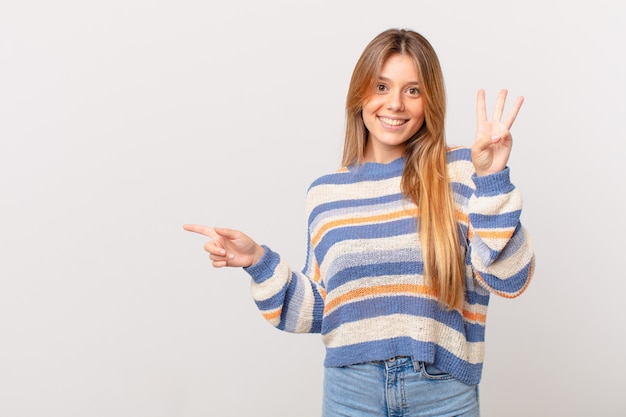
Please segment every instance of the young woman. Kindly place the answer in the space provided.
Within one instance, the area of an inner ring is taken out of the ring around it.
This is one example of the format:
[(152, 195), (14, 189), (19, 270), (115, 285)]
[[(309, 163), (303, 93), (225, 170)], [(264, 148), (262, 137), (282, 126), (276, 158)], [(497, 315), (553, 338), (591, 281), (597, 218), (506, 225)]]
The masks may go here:
[(215, 267), (243, 267), (253, 279), (252, 295), (265, 318), (281, 330), (299, 333), (320, 332), (326, 347), (323, 410), (324, 416), (479, 416), (478, 389), (483, 362), (486, 313), (491, 292), (511, 299), (525, 291), (533, 272), (534, 254), (527, 233), (520, 223), (522, 199), (509, 179), (508, 160), (512, 143), (510, 129), (524, 100), (518, 97), (508, 115), (503, 119), (507, 90), (500, 91), (491, 121), (486, 115), (484, 91), (478, 91), (476, 140), (472, 147), (447, 147), (444, 131), (445, 91), (440, 63), (430, 43), (415, 31), (390, 29), (375, 37), (364, 50), (354, 70), (348, 91), (346, 109), (347, 120), (342, 168), (313, 182), (307, 193), (308, 243), (306, 263), (301, 272), (292, 270), (277, 253), (237, 230), (185, 224), (184, 229), (211, 237), (205, 246)]

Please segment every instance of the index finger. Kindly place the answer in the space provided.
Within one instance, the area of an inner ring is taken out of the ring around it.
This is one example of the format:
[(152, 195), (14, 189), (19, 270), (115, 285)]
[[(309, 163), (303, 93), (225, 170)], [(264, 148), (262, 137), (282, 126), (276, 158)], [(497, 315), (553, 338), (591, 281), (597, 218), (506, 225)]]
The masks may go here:
[(477, 94), (476, 101), (476, 110), (477, 120), (478, 124), (487, 120), (486, 108), (485, 99), (485, 92), (483, 89), (479, 89)]
[(213, 228), (208, 226), (193, 224), (184, 224), (183, 227), (184, 230), (204, 235), (209, 237), (214, 238), (217, 236)]

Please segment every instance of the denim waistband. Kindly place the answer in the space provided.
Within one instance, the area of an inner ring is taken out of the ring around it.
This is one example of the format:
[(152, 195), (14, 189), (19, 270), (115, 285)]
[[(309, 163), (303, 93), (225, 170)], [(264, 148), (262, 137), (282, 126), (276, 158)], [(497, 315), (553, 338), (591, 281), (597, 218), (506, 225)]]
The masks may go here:
[(420, 371), (422, 366), (422, 362), (415, 360), (410, 356), (397, 356), (381, 361), (374, 361), (374, 363), (377, 363), (384, 367), (388, 370), (412, 366), (415, 371), (418, 372)]

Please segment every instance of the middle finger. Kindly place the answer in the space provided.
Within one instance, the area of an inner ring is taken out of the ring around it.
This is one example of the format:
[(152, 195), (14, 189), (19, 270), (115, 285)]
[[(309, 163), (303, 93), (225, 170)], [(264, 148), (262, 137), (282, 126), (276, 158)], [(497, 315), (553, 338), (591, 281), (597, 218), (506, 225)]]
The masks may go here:
[(508, 93), (506, 89), (502, 89), (499, 94), (496, 102), (493, 115), (493, 119), (491, 120), (499, 122), (501, 119), (503, 112), (506, 99)]

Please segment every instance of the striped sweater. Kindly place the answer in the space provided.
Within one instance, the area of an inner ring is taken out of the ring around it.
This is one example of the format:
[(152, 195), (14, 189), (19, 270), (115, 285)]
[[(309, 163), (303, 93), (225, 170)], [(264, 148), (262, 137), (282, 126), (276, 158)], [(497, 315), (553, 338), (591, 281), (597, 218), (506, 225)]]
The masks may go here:
[(484, 354), (485, 324), (490, 293), (511, 298), (523, 293), (533, 273), (534, 253), (528, 235), (520, 223), (522, 201), (519, 192), (510, 182), (508, 168), (498, 173), (481, 177), (475, 175), (469, 147), (458, 147), (448, 150), (448, 167), (466, 262), (466, 288), (463, 312), (442, 309), (423, 275), (423, 265), (417, 229), (416, 206), (400, 192), (400, 181), (405, 161), (403, 157), (387, 164), (371, 163), (345, 168), (315, 180), (308, 190), (306, 201), (308, 221), (308, 250), (305, 265), (301, 272), (292, 270), (281, 256), (264, 245), (265, 254), (259, 262), (245, 269), (252, 277), (251, 291), (258, 308), (271, 324), (284, 331), (299, 333), (321, 333), (326, 349), (324, 365), (328, 367), (342, 366), (398, 356), (411, 356), (416, 360), (428, 362), (467, 384), (476, 384), (480, 381)]

